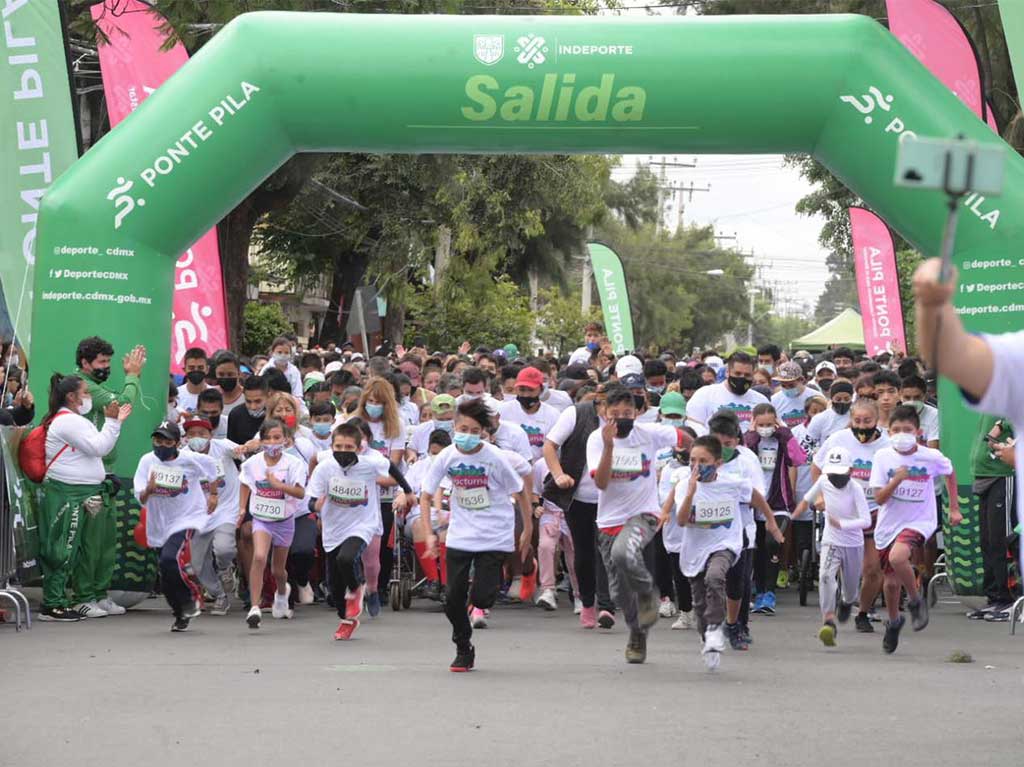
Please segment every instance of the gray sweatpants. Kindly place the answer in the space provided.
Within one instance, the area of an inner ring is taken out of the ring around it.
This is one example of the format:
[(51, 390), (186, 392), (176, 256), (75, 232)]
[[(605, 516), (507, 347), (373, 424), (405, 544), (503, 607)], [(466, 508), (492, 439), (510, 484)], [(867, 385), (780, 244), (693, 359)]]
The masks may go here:
[(235, 524), (227, 523), (203, 534), (197, 534), (193, 537), (191, 546), (193, 567), (202, 585), (216, 598), (223, 596), (225, 592), (222, 578), (228, 571), (237, 554), (236, 529)]
[(598, 532), (598, 546), (607, 572), (609, 589), (612, 598), (622, 611), (627, 625), (633, 630), (639, 630), (637, 596), (651, 593), (654, 588), (653, 578), (644, 558), (644, 550), (657, 533), (658, 518), (650, 514), (640, 514), (629, 519), (617, 536)]
[(820, 608), (823, 619), (830, 613), (835, 613), (837, 592), (839, 585), (837, 576), (841, 572), (842, 601), (848, 604), (853, 603), (858, 597), (863, 559), (863, 546), (849, 547), (823, 543), (820, 552), (819, 587), (819, 598)]
[(733, 553), (726, 550), (713, 552), (707, 560), (704, 571), (689, 579), (693, 599), (694, 611), (697, 617), (699, 631), (702, 638), (707, 626), (721, 624), (726, 618), (726, 577), (735, 560)]

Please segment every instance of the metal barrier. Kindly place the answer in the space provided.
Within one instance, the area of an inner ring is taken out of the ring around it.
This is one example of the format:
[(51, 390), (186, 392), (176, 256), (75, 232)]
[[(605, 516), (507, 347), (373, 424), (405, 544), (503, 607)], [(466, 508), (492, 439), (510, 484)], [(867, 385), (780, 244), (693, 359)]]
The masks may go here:
[[(31, 629), (31, 612), (28, 600), (21, 592), (11, 586), (10, 580), (17, 570), (17, 561), (14, 538), (14, 516), (12, 507), (9, 501), (6, 470), (4, 464), (0, 460), (0, 599), (10, 602), (14, 607), (16, 632), (20, 632), (23, 622), (26, 628)], [(6, 441), (1, 449), (7, 450)]]

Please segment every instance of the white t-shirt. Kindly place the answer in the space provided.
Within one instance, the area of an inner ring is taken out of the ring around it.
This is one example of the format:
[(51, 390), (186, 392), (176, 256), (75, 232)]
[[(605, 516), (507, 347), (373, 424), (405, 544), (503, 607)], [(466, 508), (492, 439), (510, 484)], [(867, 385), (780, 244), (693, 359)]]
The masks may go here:
[(813, 417), (807, 427), (808, 436), (816, 445), (820, 445), (833, 434), (849, 426), (850, 416), (849, 411), (841, 416), (830, 407)]
[(511, 451), (532, 460), (533, 451), (528, 440), (526, 433), (518, 424), (500, 422), (498, 427), (493, 436), (493, 443), (501, 449)]
[(835, 487), (823, 473), (802, 498), (812, 507), (820, 493), (824, 497), (826, 514), (836, 519), (841, 527), (837, 529), (825, 521), (822, 537), (822, 543), (846, 547), (863, 547), (864, 535), (863, 531), (871, 526), (871, 518), (864, 490), (858, 483), (851, 481), (842, 489)]
[(422, 490), (433, 495), (447, 477), (451, 485), (450, 507), (451, 519), (447, 537), (447, 547), (471, 552), (492, 551), (510, 552), (516, 550), (515, 523), (516, 507), (511, 495), (524, 490), (523, 478), (517, 473), (502, 450), (489, 443), (483, 443), (479, 450), (472, 454), (461, 453), (453, 444), (446, 448), (435, 458), (423, 483)]
[(543, 458), (543, 443), (546, 436), (558, 420), (559, 412), (553, 407), (542, 402), (535, 413), (527, 413), (516, 399), (512, 399), (501, 404), (498, 409), (501, 425), (518, 425), (524, 432), (531, 449), (532, 460), (537, 460)]
[[(388, 438), (385, 434), (385, 427), (383, 421), (367, 421), (371, 431), (372, 438), (369, 444), (369, 448), (376, 451), (390, 461), (391, 451), (404, 451), (405, 445), (405, 436), (404, 431), (394, 438)], [(398, 486), (390, 486), (380, 489), (380, 499), (384, 502), (392, 502), (399, 491)], [(399, 460), (399, 469), (402, 464)]]
[(189, 391), (186, 383), (178, 388), (178, 397), (177, 395), (178, 409), (183, 413), (193, 413), (197, 412), (198, 406), (198, 398), (200, 393), (208, 387), (204, 382), (201, 392), (194, 394)]
[(410, 399), (404, 399), (399, 405), (399, 410), (405, 423), (411, 426), (416, 426), (420, 424), (420, 408)]
[(919, 446), (914, 453), (908, 455), (900, 454), (892, 446), (879, 451), (875, 456), (870, 483), (876, 492), (888, 483), (897, 469), (904, 465), (910, 472), (910, 476), (900, 484), (886, 503), (880, 506), (874, 535), (876, 544), (879, 549), (889, 546), (902, 529), (912, 529), (922, 534), (926, 540), (937, 530), (936, 502), (933, 484), (935, 476), (947, 476), (953, 472), (952, 464), (947, 457), (937, 450)]
[[(661, 469), (659, 474), (658, 493), (659, 503), (663, 503), (673, 491), (673, 487), (676, 477), (676, 472), (683, 466), (671, 456)], [(682, 532), (683, 528), (678, 525), (675, 514), (670, 514), (662, 529), (662, 537), (667, 552), (679, 554), (682, 544)]]
[[(684, 575), (693, 578), (703, 571), (710, 556), (719, 551), (730, 551), (734, 562), (743, 550), (743, 528), (740, 504), (751, 502), (752, 487), (749, 480), (720, 473), (713, 482), (699, 482), (692, 502), (688, 524), (683, 528), (679, 556), (680, 568)], [(677, 515), (687, 494), (691, 471), (688, 466), (675, 471), (675, 498)]]
[[(807, 463), (797, 466), (797, 478), (795, 492), (797, 498), (803, 497), (812, 486), (811, 471), (811, 462), (818, 446), (809, 436), (807, 426), (801, 423), (792, 428), (792, 434), (808, 457)], [(811, 518), (809, 512), (799, 519), (803, 520)]]
[(368, 544), (378, 532), (381, 526), (381, 515), (377, 479), (387, 477), (389, 473), (389, 462), (373, 450), (357, 455), (357, 463), (344, 470), (334, 458), (319, 463), (310, 478), (307, 490), (307, 498), (326, 498), (321, 514), (323, 544), (325, 552), (333, 550), (350, 537), (356, 537)]
[(451, 435), (453, 432), (454, 420), (444, 421), (430, 420), (419, 424), (413, 429), (408, 446), (408, 448), (420, 456), (426, 455), (429, 451), (429, 438), (431, 433), (440, 428), (442, 423), (446, 426), (445, 430)]
[[(568, 440), (576, 426), (576, 408), (572, 407), (563, 411), (556, 422), (547, 435), (547, 439), (559, 448)], [(594, 504), (598, 503), (598, 490), (591, 474), (585, 467), (583, 473), (575, 486), (573, 498), (583, 503)], [(604, 421), (599, 416), (597, 430), (604, 426)]]
[(216, 474), (218, 478), (218, 504), (213, 514), (209, 515), (207, 522), (202, 532), (209, 532), (223, 525), (234, 525), (239, 512), (239, 500), (240, 478), (239, 471), (234, 459), (234, 449), (238, 446), (234, 442), (224, 439), (212, 439), (207, 453), (196, 453), (187, 447), (181, 452), (208, 458), (214, 461)]
[(927, 445), (927, 442), (936, 441), (940, 440), (940, 423), (939, 410), (926, 404), (919, 415), (920, 421), (921, 434), (918, 440)]
[(696, 390), (687, 404), (687, 416), (703, 424), (702, 428), (706, 433), (708, 421), (722, 408), (734, 411), (739, 420), (741, 429), (744, 434), (749, 430), (752, 420), (752, 410), (756, 405), (770, 402), (761, 394), (751, 389), (741, 396), (733, 393), (729, 388), (727, 382), (702, 387)]
[(842, 447), (850, 452), (852, 460), (851, 477), (864, 489), (870, 512), (877, 510), (878, 506), (874, 499), (874, 494), (870, 483), (875, 455), (879, 450), (889, 447), (890, 442), (887, 436), (883, 434), (873, 442), (866, 444), (861, 443), (850, 429), (844, 429), (832, 435), (819, 448), (814, 458), (815, 465), (823, 472), (825, 455), (834, 447)]
[(591, 350), (584, 346), (578, 348), (571, 353), (569, 360), (568, 365), (578, 364), (589, 365), (592, 354)]
[(101, 484), (106, 474), (103, 459), (115, 446), (121, 429), (121, 422), (114, 418), (106, 418), (103, 429), (98, 431), (91, 421), (65, 407), (60, 409), (47, 430), (45, 445), (45, 459), (48, 466), (46, 477), (69, 484), (80, 485)]
[(541, 397), (542, 403), (551, 406), (559, 413), (563, 412), (564, 410), (573, 406), (573, 401), (571, 396), (566, 392), (559, 389), (553, 389), (549, 387), (542, 392)]
[(157, 472), (158, 487), (145, 503), (147, 512), (146, 529), (147, 540), (150, 548), (160, 548), (172, 534), (185, 530), (203, 531), (208, 519), (206, 495), (202, 489), (203, 484), (218, 481), (215, 462), (204, 456), (189, 452), (181, 452), (175, 459), (165, 462), (159, 460), (151, 451), (142, 456), (134, 476), (133, 485), (135, 497), (141, 501), (141, 496), (148, 486), (151, 473)]
[(791, 398), (785, 395), (785, 389), (777, 392), (771, 397), (771, 402), (777, 413), (780, 420), (791, 429), (798, 424), (804, 423), (806, 416), (805, 402), (809, 399), (816, 396), (820, 397), (821, 393), (805, 386), (803, 391), (798, 395)]
[[(268, 521), (278, 521), (302, 514), (305, 503), (304, 499), (286, 495), (283, 491), (272, 488), (267, 480), (268, 467), (263, 452), (254, 455), (245, 461), (241, 467), (240, 482), (250, 489), (249, 511), (255, 517)], [(294, 456), (283, 452), (277, 464), (269, 468), (278, 480), (289, 486), (305, 487), (308, 473), (308, 465)]]
[[(990, 346), (994, 359), (992, 377), (987, 390), (976, 404), (967, 403), (974, 410), (1007, 418), (1012, 424), (1016, 435), (1024, 434), (1024, 388), (1019, 384), (1020, 371), (1024, 369), (1024, 331), (999, 335), (982, 335), (983, 340)], [(1018, 518), (1024, 518), (1024, 459), (1018, 454), (1016, 470)]]
[[(665, 448), (677, 445), (679, 440), (679, 431), (674, 427), (662, 424), (635, 424), (627, 438), (614, 438), (610, 480), (605, 490), (599, 491), (597, 521), (598, 528), (610, 528), (625, 524), (630, 519), (641, 514), (659, 515), (660, 509), (658, 501), (655, 461), (658, 452)], [(601, 430), (595, 430), (587, 440), (588, 471), (593, 475), (599, 465), (604, 448)]]
[[(757, 455), (746, 446), (738, 445), (735, 449), (737, 454), (735, 458), (722, 464), (719, 470), (719, 474), (748, 479), (753, 489), (766, 498), (766, 487), (764, 481), (764, 475)], [(741, 502), (740, 507), (744, 528), (747, 538), (747, 548), (752, 549), (756, 547), (756, 532), (755, 513), (750, 502)]]

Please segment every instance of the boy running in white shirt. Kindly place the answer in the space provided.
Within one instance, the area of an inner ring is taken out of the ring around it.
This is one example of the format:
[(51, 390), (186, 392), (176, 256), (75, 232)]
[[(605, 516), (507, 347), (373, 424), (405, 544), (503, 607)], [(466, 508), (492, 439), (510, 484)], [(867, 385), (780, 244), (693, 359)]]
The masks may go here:
[[(825, 646), (834, 647), (837, 629), (836, 622), (845, 623), (849, 618), (852, 604), (857, 597), (864, 553), (864, 530), (871, 526), (871, 517), (865, 493), (859, 483), (851, 482), (852, 456), (844, 447), (833, 447), (824, 456), (822, 474), (807, 492), (795, 511), (798, 516), (815, 504), (819, 495), (824, 497), (825, 519), (820, 556), (819, 579), (819, 600), (823, 623), (818, 636)], [(842, 592), (837, 611), (836, 598), (840, 570)]]
[(906, 590), (914, 631), (924, 630), (929, 621), (927, 601), (920, 595), (911, 561), (915, 555), (920, 556), (925, 542), (937, 529), (937, 522), (933, 481), (936, 476), (946, 476), (950, 493), (949, 524), (956, 527), (963, 520), (958, 508), (955, 476), (950, 460), (937, 450), (919, 445), (920, 421), (915, 408), (900, 405), (891, 413), (888, 430), (891, 446), (876, 453), (870, 483), (880, 508), (874, 535), (884, 578), (884, 593), (889, 618), (883, 640), (883, 648), (887, 654), (897, 650), (900, 631), (906, 621), (899, 610), (901, 585)]

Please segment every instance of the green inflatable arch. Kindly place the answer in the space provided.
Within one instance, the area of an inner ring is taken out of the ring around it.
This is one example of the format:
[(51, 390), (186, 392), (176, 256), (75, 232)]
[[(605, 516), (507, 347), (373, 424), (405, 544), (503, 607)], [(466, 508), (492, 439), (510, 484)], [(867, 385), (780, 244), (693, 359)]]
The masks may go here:
[[(118, 474), (131, 475), (151, 428), (163, 415), (175, 259), (292, 154), (305, 151), (500, 153), (585, 152), (632, 153), (810, 153), (821, 161), (923, 253), (936, 254), (945, 213), (940, 195), (897, 189), (892, 184), (898, 141), (909, 132), (927, 137), (964, 135), (982, 142), (1001, 141), (881, 26), (864, 16), (732, 17), (726, 19), (339, 15), (259, 13), (241, 16), (226, 27), (151, 98), (72, 167), (44, 198), (39, 219), (33, 319), (33, 368), (39, 372), (71, 369), (74, 341), (95, 332), (111, 340), (119, 351), (141, 342), (150, 350), (144, 390), (150, 410), (139, 408), (122, 438)], [(985, 281), (998, 284), (1019, 277), (1024, 161), (1010, 150), (1006, 193), (999, 201), (967, 198), (956, 254), (961, 263), (986, 262)], [(974, 330), (999, 330), (1023, 325), (1019, 291), (1016, 300), (966, 317)], [(972, 422), (957, 404), (945, 408), (946, 445), (958, 445), (957, 464), (966, 468), (966, 433)]]

